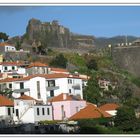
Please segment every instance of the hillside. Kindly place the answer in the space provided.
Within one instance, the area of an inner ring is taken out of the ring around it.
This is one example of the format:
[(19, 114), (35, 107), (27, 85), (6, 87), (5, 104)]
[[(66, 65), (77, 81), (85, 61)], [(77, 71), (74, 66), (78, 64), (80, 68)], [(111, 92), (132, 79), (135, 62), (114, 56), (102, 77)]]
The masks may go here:
[[(95, 44), (96, 48), (103, 48), (108, 46), (108, 44), (117, 45), (115, 44), (121, 43), (125, 43), (126, 41), (126, 36), (115, 36), (110, 38), (104, 37), (96, 37), (95, 40)], [(127, 36), (127, 42), (132, 42), (137, 39), (138, 39), (138, 37), (132, 36)]]

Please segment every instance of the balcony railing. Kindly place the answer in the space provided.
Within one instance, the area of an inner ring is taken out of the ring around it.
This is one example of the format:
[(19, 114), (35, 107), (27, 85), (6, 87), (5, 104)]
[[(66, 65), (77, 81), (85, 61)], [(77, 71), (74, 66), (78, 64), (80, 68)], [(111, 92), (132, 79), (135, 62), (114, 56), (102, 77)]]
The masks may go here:
[(29, 88), (25, 88), (23, 89), (16, 89), (12, 91), (16, 93), (27, 92), (31, 90)]
[(81, 89), (80, 84), (76, 84), (71, 87), (78, 90), (80, 90)]
[(53, 86), (49, 87), (46, 87), (47, 92), (48, 91), (52, 90), (56, 90), (59, 89), (59, 86)]

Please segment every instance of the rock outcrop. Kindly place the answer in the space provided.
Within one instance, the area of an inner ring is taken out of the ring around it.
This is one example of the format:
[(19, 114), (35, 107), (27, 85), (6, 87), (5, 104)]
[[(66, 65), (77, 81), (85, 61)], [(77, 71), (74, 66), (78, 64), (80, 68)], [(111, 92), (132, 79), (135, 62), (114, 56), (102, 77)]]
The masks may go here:
[(42, 22), (39, 20), (35, 19), (31, 19), (28, 24), (25, 35), (24, 36), (24, 40), (25, 40), (29, 42), (35, 46), (41, 45), (45, 47), (50, 47), (67, 48), (80, 46), (84, 46), (93, 47), (94, 45), (93, 46), (94, 41), (94, 37), (93, 36), (79, 35), (71, 33), (69, 29), (61, 25), (59, 25), (58, 21), (55, 20), (51, 22)]

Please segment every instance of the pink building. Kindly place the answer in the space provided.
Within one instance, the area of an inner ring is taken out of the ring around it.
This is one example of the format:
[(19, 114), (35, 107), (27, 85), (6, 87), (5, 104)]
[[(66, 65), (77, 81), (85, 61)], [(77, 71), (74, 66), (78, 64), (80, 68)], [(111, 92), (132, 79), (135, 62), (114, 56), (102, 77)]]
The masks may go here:
[(54, 113), (53, 118), (55, 120), (66, 120), (76, 113), (78, 112), (86, 106), (86, 101), (82, 100), (83, 99), (78, 99), (71, 95), (65, 94), (67, 93), (63, 93), (59, 95), (55, 97), (54, 97), (48, 101), (51, 105), (52, 103), (53, 109), (53, 115)]

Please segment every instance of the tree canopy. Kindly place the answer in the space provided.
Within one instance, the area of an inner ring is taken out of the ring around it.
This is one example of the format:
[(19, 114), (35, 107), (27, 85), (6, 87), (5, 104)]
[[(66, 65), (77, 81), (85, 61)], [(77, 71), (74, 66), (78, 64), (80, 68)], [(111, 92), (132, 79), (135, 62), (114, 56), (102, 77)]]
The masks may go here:
[(87, 86), (84, 90), (84, 94), (82, 95), (84, 95), (84, 99), (89, 102), (96, 104), (98, 104), (99, 103), (101, 98), (100, 89), (97, 78), (95, 77), (97, 76), (91, 76), (91, 77), (88, 81)]
[(67, 63), (68, 61), (64, 56), (62, 53), (60, 54), (53, 59), (50, 63), (50, 65), (55, 67), (66, 68), (67, 67)]
[(3, 40), (5, 41), (8, 40), (8, 35), (6, 33), (0, 32), (0, 40), (4, 39)]
[(135, 112), (133, 108), (126, 106), (122, 106), (124, 107), (120, 107), (117, 112), (117, 114), (114, 120), (115, 126), (124, 131), (133, 131), (135, 129), (135, 125), (136, 119)]

